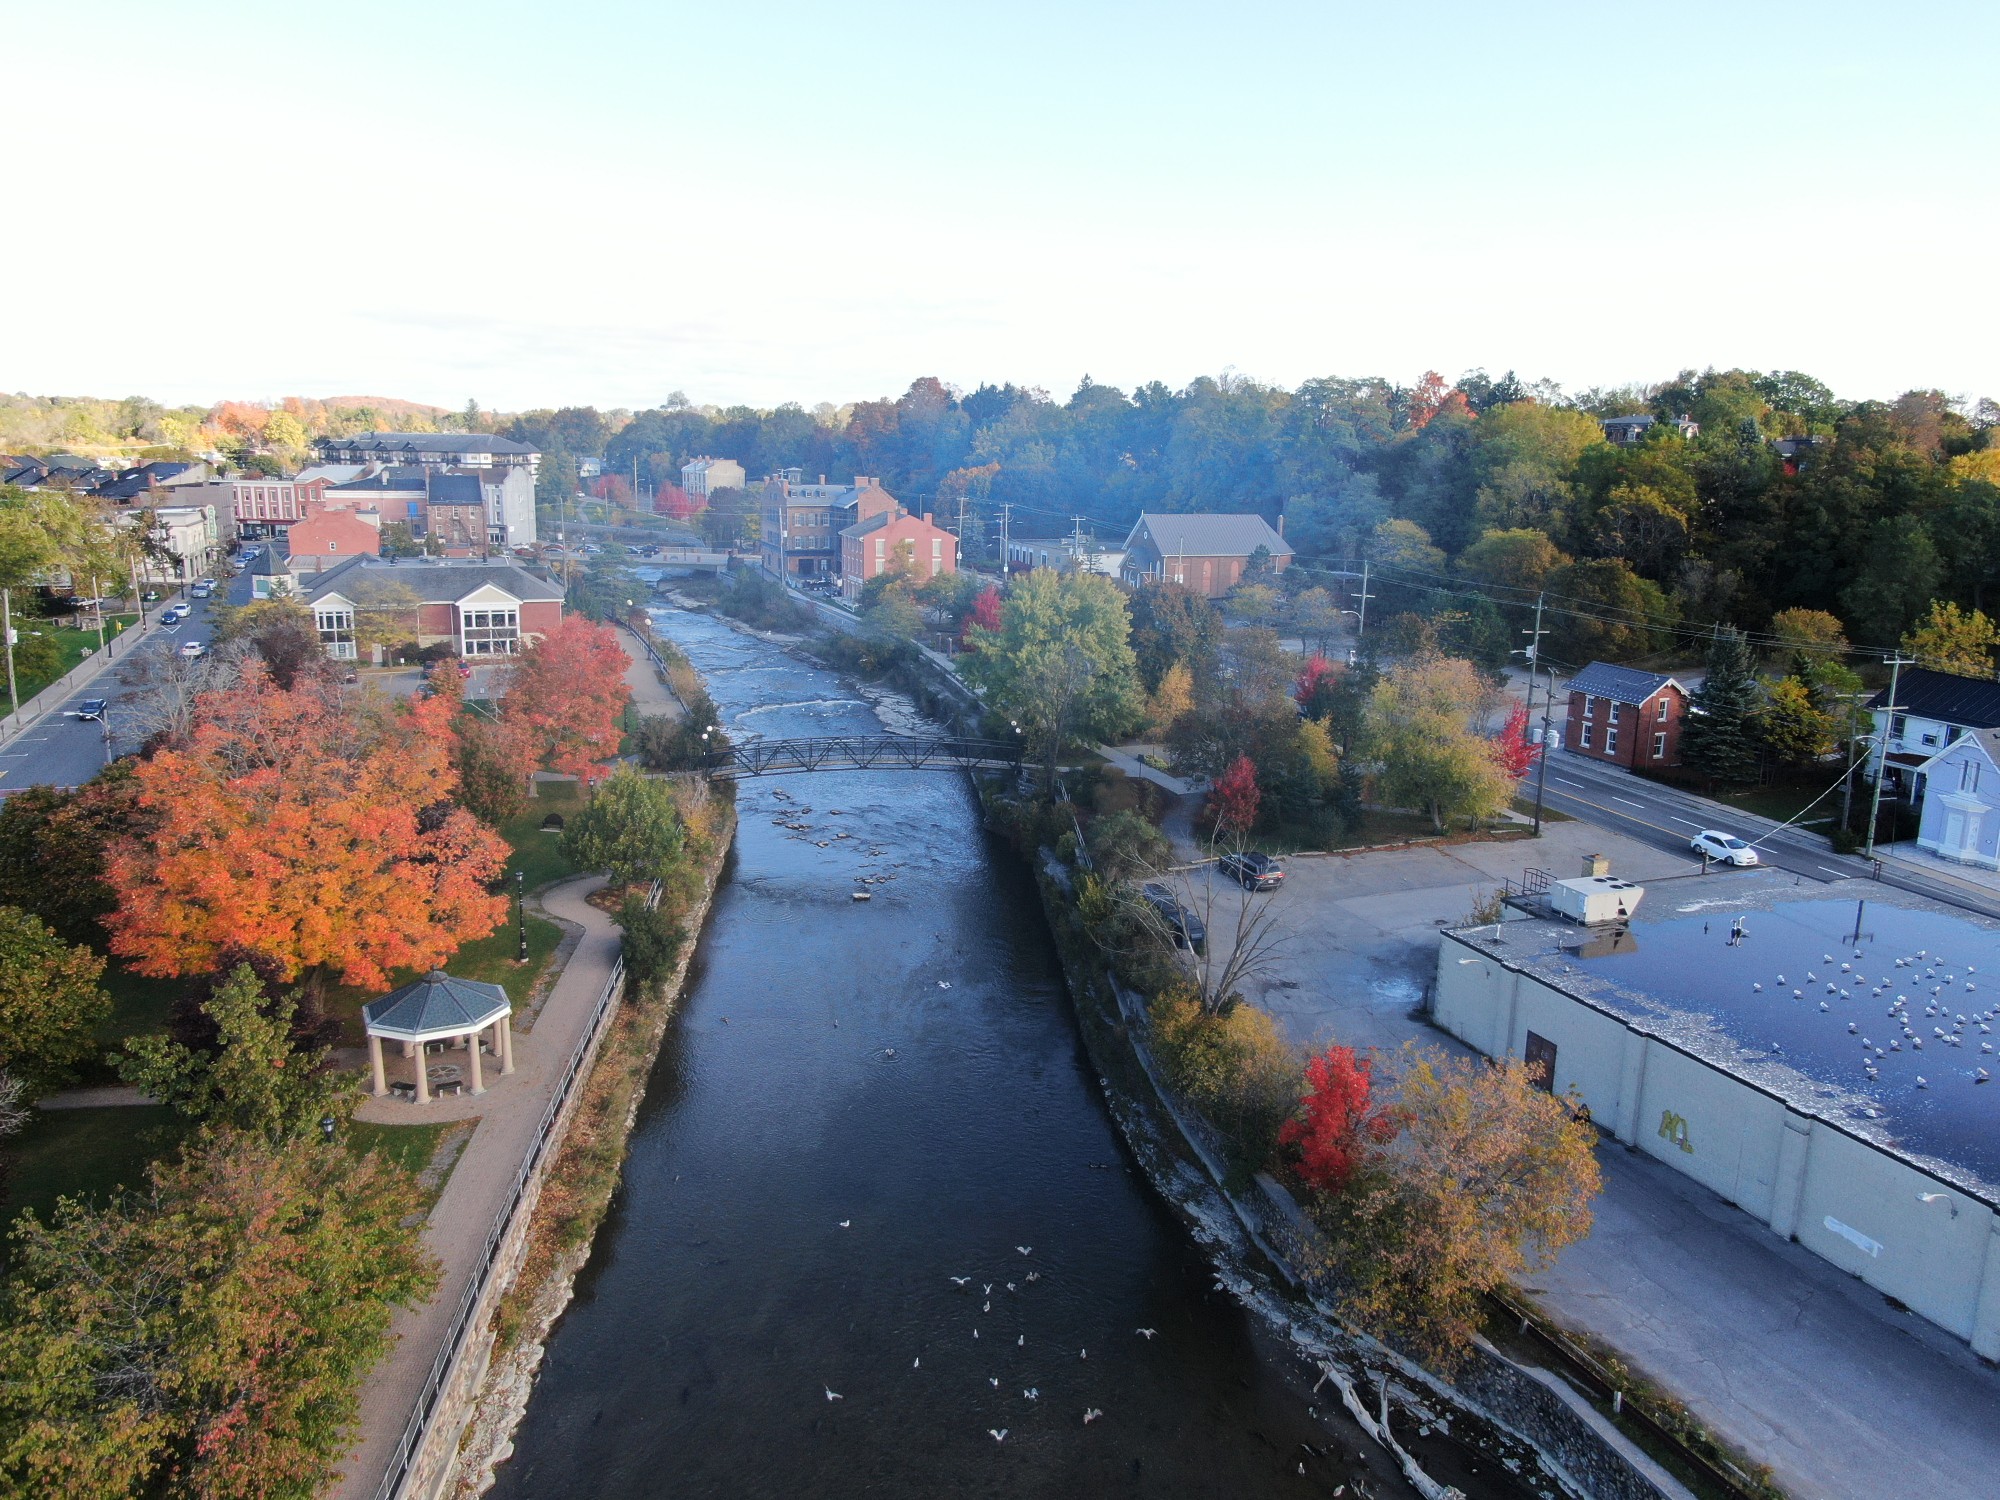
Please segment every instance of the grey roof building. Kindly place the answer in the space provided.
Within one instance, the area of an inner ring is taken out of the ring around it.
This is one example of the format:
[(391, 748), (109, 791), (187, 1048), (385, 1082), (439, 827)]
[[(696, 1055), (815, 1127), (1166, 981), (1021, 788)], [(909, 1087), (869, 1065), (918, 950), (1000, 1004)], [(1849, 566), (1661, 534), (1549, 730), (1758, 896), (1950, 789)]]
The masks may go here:
[(1670, 674), (1656, 673), (1595, 660), (1569, 680), (1568, 691), (1630, 704), (1644, 704), (1667, 685), (1681, 686)]
[(1127, 538), (1121, 577), (1135, 585), (1148, 581), (1170, 581), (1184, 584), (1212, 597), (1220, 597), (1240, 582), (1250, 558), (1261, 548), (1269, 555), (1273, 572), (1280, 572), (1292, 562), (1293, 550), (1279, 531), (1255, 513), (1141, 513)]

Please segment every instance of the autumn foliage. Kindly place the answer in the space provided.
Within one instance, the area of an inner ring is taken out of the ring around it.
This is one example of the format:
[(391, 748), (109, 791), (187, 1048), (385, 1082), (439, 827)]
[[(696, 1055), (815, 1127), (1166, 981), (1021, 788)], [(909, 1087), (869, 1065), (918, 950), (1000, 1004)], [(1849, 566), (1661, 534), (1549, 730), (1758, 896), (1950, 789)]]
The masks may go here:
[(1527, 738), (1528, 713), (1525, 704), (1516, 702), (1500, 732), (1492, 740), (1492, 753), (1496, 762), (1511, 779), (1518, 782), (1532, 771), (1540, 755), (1540, 747), (1529, 742)]
[(524, 653), (509, 673), (502, 717), (523, 729), (537, 762), (555, 771), (589, 781), (619, 748), (622, 718), (631, 696), (624, 676), (629, 662), (612, 629), (571, 614)]
[(198, 699), (196, 725), (184, 747), (164, 749), (135, 768), (140, 807), (158, 821), (154, 832), (115, 845), (106, 872), (118, 906), (105, 920), (113, 951), (149, 977), (207, 973), (236, 958), (261, 963), (285, 979), (320, 970), (353, 984), (382, 985), (394, 970), (439, 967), (463, 943), (493, 931), (506, 916), (506, 900), (487, 889), (504, 866), (505, 846), (451, 799), (457, 787), (451, 705), (443, 700), (343, 702), (338, 689), (308, 679), (290, 693), (276, 687), (259, 663), (249, 662), (237, 686)]
[(655, 496), (653, 507), (656, 513), (680, 520), (689, 520), (705, 507), (705, 503), (691, 496), (677, 484), (669, 482), (661, 484)]
[(1394, 1136), (1394, 1117), (1372, 1105), (1372, 1063), (1347, 1046), (1331, 1045), (1307, 1064), (1308, 1092), (1302, 1102), (1305, 1115), (1287, 1122), (1279, 1134), (1279, 1144), (1299, 1149), (1298, 1175), (1309, 1185), (1323, 1192), (1337, 1192), (1347, 1185), (1371, 1145), (1380, 1145)]
[(1247, 834), (1256, 821), (1261, 797), (1256, 778), (1256, 767), (1248, 755), (1239, 755), (1214, 782), (1209, 796), (1208, 807), (1218, 836)]
[(960, 638), (961, 644), (967, 643), (973, 630), (997, 632), (1001, 625), (1001, 600), (998, 586), (989, 583), (974, 600), (961, 625)]
[(1332, 695), (1341, 683), (1344, 672), (1323, 654), (1315, 653), (1307, 661), (1295, 680), (1293, 696), (1301, 711), (1307, 718), (1322, 719), (1326, 717)]

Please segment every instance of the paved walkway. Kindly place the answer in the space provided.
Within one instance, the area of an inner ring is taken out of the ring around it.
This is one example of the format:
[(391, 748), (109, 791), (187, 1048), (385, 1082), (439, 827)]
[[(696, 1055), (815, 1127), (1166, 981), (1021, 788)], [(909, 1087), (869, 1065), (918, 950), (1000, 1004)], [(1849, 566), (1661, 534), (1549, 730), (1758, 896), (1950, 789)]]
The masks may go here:
[(677, 719), (684, 716), (684, 708), (659, 676), (630, 628), (620, 625), (617, 632), (618, 639), (629, 659), (625, 679), (631, 691), (633, 705), (643, 714), (664, 716)]
[[(435, 1101), (426, 1107), (395, 1098), (368, 1099), (357, 1113), (359, 1119), (392, 1125), (475, 1119), (478, 1123), (429, 1218), (424, 1242), (443, 1265), (438, 1292), (424, 1307), (399, 1311), (392, 1326), (397, 1343), (368, 1377), (361, 1404), (360, 1435), (340, 1484), (329, 1493), (337, 1500), (365, 1500), (373, 1495), (434, 1360), (450, 1320), (569, 1057), (576, 1049), (589, 1013), (606, 984), (619, 952), (619, 933), (610, 918), (583, 899), (605, 883), (601, 874), (567, 881), (542, 892), (543, 906), (554, 916), (580, 924), (585, 932), (528, 1035), (515, 1037), (516, 1073), (494, 1079), (485, 1095)], [(391, 1077), (400, 1076), (409, 1061), (391, 1056)]]
[(1989, 898), (2000, 894), (2000, 872), (1957, 863), (1937, 856), (1911, 841), (1889, 845), (1878, 845), (1874, 854), (1890, 872), (1952, 882)]
[(1177, 796), (1185, 796), (1195, 788), (1190, 782), (1147, 764), (1138, 757), (1145, 754), (1161, 755), (1161, 747), (1148, 744), (1134, 744), (1119, 746), (1100, 744), (1095, 748), (1108, 762), (1125, 772), (1127, 776), (1150, 781)]

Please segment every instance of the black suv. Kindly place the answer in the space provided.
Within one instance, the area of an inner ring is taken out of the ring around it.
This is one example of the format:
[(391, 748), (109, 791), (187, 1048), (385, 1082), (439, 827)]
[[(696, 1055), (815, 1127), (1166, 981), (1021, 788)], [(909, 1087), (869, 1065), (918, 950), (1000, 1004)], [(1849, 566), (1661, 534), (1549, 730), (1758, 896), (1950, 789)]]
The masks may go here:
[(1225, 854), (1219, 861), (1219, 868), (1248, 890), (1275, 890), (1284, 879), (1284, 872), (1273, 858), (1259, 851)]
[(1183, 947), (1198, 955), (1205, 953), (1206, 927), (1198, 916), (1181, 905), (1166, 886), (1156, 883), (1148, 883), (1141, 888), (1143, 897), (1165, 921), (1177, 947)]

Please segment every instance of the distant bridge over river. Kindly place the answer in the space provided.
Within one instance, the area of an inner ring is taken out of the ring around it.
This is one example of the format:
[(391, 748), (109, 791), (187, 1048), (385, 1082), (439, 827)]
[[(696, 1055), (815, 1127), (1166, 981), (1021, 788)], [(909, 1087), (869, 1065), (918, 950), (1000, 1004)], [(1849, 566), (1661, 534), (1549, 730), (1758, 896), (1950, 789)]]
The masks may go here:
[(1018, 769), (1022, 759), (1019, 744), (948, 736), (889, 736), (884, 735), (750, 740), (704, 756), (701, 767), (714, 779), (736, 779), (773, 774), (836, 770)]

